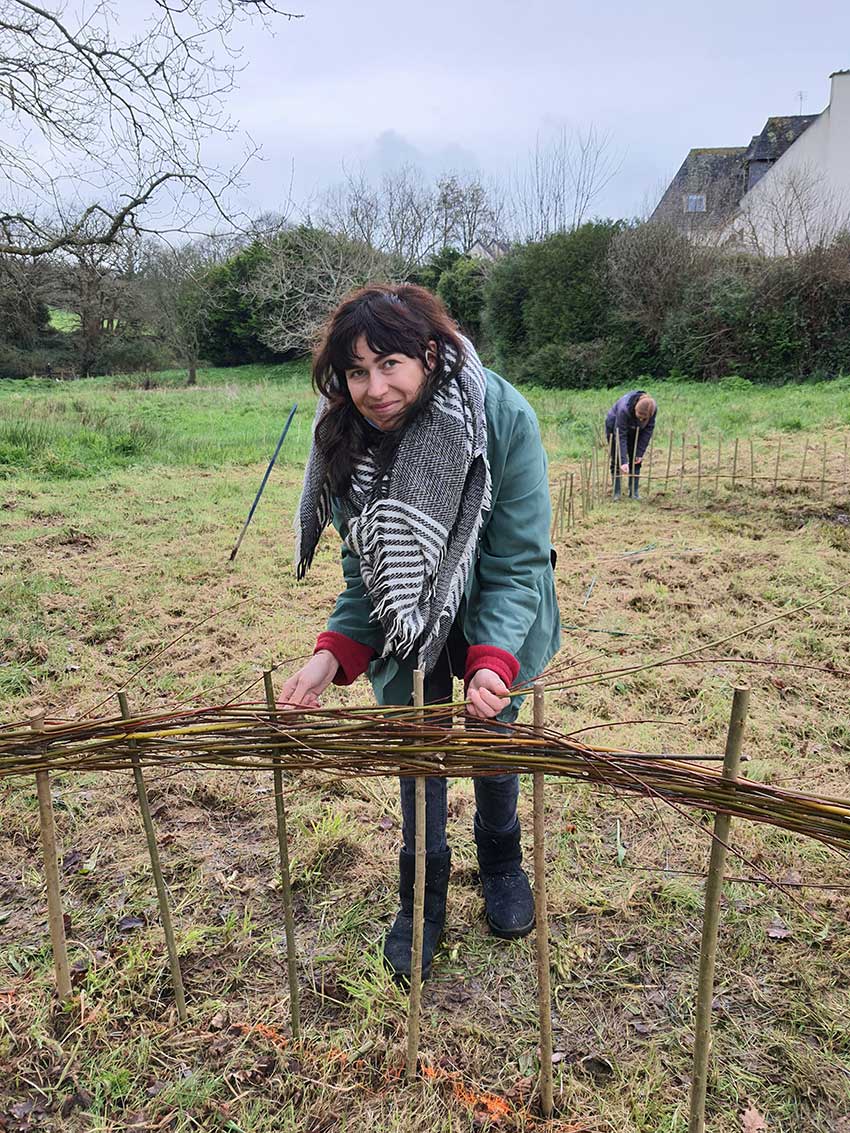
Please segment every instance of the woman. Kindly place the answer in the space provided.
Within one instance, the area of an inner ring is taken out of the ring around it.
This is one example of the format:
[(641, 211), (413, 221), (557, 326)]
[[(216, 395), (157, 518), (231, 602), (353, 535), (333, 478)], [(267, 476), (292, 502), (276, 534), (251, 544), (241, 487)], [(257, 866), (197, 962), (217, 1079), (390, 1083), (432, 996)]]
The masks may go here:
[(639, 478), (643, 457), (649, 445), (655, 426), (657, 407), (655, 400), (642, 390), (635, 390), (620, 397), (606, 414), (605, 429), (610, 455), (610, 467), (613, 480), (613, 497), (618, 500), (621, 495), (621, 473), (629, 476), (629, 496), (639, 499)]
[[(425, 289), (408, 285), (372, 285), (350, 295), (331, 316), (313, 360), (313, 383), (321, 396), (296, 524), (298, 577), (307, 571), (323, 528), (332, 520), (342, 539), (342, 567), (346, 585), (308, 663), (283, 684), (281, 702), (314, 707), (330, 682), (348, 685), (367, 670), (379, 704), (410, 704), (414, 668), (425, 669), (425, 703), (451, 702), (454, 675), (465, 681), (468, 715), (482, 721), (513, 722), (522, 698), (509, 698), (509, 686), (539, 674), (559, 646), (559, 622), (549, 544), (550, 506), (546, 460), (533, 410), (508, 383), (482, 366), (471, 344), (459, 334), (440, 302)], [(534, 901), (521, 862), (517, 775), (475, 778), (475, 836), (488, 922), (496, 936), (523, 937), (534, 925)], [(427, 977), (444, 924), (450, 860), (446, 836), (446, 780), (430, 777), (426, 784), (426, 878), (423, 977)], [(400, 910), (384, 944), (385, 959), (396, 974), (410, 976), (415, 828), (414, 779), (401, 779), (403, 845), (399, 857)]]

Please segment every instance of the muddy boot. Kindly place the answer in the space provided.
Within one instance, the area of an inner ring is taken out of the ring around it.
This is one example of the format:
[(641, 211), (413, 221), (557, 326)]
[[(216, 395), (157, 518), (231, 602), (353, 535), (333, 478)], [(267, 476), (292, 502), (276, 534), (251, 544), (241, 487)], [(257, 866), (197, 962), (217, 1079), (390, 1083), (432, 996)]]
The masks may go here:
[(482, 830), (476, 814), (474, 828), (478, 854), (479, 872), (485, 900), (487, 921), (494, 935), (507, 940), (526, 936), (534, 928), (535, 912), (534, 900), (528, 879), (521, 865), (520, 825), (518, 819), (510, 831), (495, 834)]
[[(402, 850), (399, 855), (399, 883), (400, 909), (385, 939), (383, 952), (385, 962), (399, 981), (408, 983), (410, 979), (413, 926), (413, 902), (415, 863), (415, 854)], [(422, 980), (429, 978), (433, 958), (444, 928), (451, 855), (450, 850), (440, 853), (426, 854), (426, 865), (422, 967)]]
[(621, 477), (619, 471), (614, 475), (613, 484), (613, 489), (612, 498), (618, 501), (621, 497)]

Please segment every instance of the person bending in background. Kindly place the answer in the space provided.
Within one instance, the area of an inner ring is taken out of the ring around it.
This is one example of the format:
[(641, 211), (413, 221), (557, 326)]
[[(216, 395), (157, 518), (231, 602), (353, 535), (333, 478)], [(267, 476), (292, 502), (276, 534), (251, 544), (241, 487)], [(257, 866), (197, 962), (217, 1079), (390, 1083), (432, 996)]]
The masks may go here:
[[(459, 334), (440, 301), (420, 286), (370, 285), (347, 298), (331, 316), (314, 358), (312, 379), (321, 397), (296, 521), (298, 577), (307, 571), (323, 528), (332, 521), (341, 536), (344, 587), (310, 661), (284, 682), (279, 701), (286, 706), (315, 706), (330, 683), (348, 685), (367, 670), (379, 705), (410, 704), (414, 668), (425, 670), (425, 703), (451, 703), (454, 676), (464, 682), (468, 715), (487, 727), (514, 721), (522, 698), (509, 698), (510, 686), (539, 675), (559, 647), (560, 629), (549, 538), (551, 518), (546, 456), (533, 409), (509, 383), (483, 367), (471, 343)], [(476, 809), (473, 827), (488, 923), (495, 936), (524, 937), (534, 925), (534, 900), (521, 861), (517, 774), (474, 778)], [(451, 855), (446, 839), (446, 778), (426, 779), (426, 830), (425, 925), (422, 971), (426, 979), (444, 924)], [(386, 963), (400, 978), (409, 978), (412, 940), (415, 830), (414, 779), (401, 778), (402, 846), (399, 856), (400, 909), (383, 945)]]
[(613, 480), (613, 497), (618, 500), (621, 495), (621, 474), (629, 476), (628, 485), (629, 497), (639, 498), (639, 478), (642, 460), (650, 442), (655, 427), (657, 408), (655, 400), (642, 390), (628, 392), (618, 399), (606, 415), (605, 430), (610, 456), (610, 467)]

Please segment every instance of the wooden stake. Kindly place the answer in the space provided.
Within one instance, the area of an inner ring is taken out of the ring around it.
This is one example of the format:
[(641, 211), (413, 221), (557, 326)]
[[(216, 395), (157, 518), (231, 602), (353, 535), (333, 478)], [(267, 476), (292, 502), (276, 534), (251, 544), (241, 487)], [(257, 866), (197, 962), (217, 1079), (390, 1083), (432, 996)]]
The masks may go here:
[(619, 483), (622, 494), (622, 482), (620, 440), (619, 429), (615, 427), (614, 433), (615, 453), (616, 462), (615, 469), (612, 474), (612, 498), (615, 497), (617, 483)]
[[(692, 1078), (689, 1133), (705, 1133), (705, 1106), (711, 1045), (711, 1010), (714, 988), (714, 976), (720, 908), (731, 819), (729, 815), (717, 814), (715, 821), (708, 876), (705, 893), (705, 905), (701, 949), (695, 1031), (694, 1064)], [(727, 738), (722, 777), (728, 780), (736, 780), (740, 761), (742, 737), (749, 704), (749, 688), (735, 688)]]
[(570, 482), (568, 502), (568, 530), (574, 529), (575, 525), (574, 492), (574, 473), (570, 472)]
[(774, 473), (773, 490), (776, 491), (778, 481), (781, 455), (781, 436), (780, 434), (777, 444), (777, 449)]
[[(48, 916), (57, 992), (60, 1002), (65, 1005), (72, 995), (60, 886), (57, 840), (49, 776), (48, 771), (39, 771), (35, 773), (36, 779), (44, 867), (48, 904)], [(33, 718), (30, 725), (34, 732), (44, 731), (44, 715)]]
[(632, 460), (629, 477), (629, 493), (632, 497), (635, 488), (637, 469), (637, 454), (638, 440), (641, 426), (637, 426), (635, 434), (635, 439), (632, 454)]
[[(406, 1075), (409, 1080), (416, 1078), (418, 1059), (420, 1028), (422, 978), (422, 957), (424, 934), (424, 910), (426, 855), (426, 782), (424, 777), (418, 775), (415, 780), (415, 861), (410, 992), (408, 1022), (408, 1038)], [(413, 674), (413, 705), (422, 708), (424, 704), (424, 670), (416, 669)]]
[(680, 479), (680, 484), (679, 489), (680, 495), (683, 493), (684, 487), (685, 465), (686, 455), (686, 437), (684, 433), (682, 436), (681, 458)]
[(667, 462), (665, 476), (665, 493), (667, 491), (671, 465), (673, 444), (673, 432), (671, 429), (670, 433), (667, 458)]
[(844, 443), (842, 473), (842, 482), (845, 487), (847, 483), (848, 448), (848, 438), (845, 434)]
[(567, 483), (566, 474), (561, 479), (559, 506), (559, 534), (561, 539), (563, 539), (564, 531), (564, 522), (566, 507), (566, 499)]
[(701, 494), (702, 465), (701, 444), (701, 434), (697, 433), (697, 454), (698, 462), (697, 485), (697, 496), (699, 501)]
[(798, 490), (802, 490), (804, 478), (806, 463), (808, 448), (808, 440), (806, 439), (804, 446), (804, 451), (802, 461)]
[(736, 484), (739, 439), (735, 438), (734, 446), (732, 478), (732, 488), (734, 491)]
[[(550, 966), (545, 865), (545, 805), (543, 772), (534, 772), (533, 778), (534, 889), (538, 986), (538, 1007), (540, 1034), (540, 1056), (541, 1078), (540, 1084), (541, 1110), (544, 1118), (551, 1118), (553, 1111), (553, 1038), (552, 1031)], [(535, 728), (542, 731), (544, 724), (544, 683), (538, 680), (533, 687), (533, 720)]]
[(646, 497), (648, 498), (650, 494), (652, 477), (653, 453), (654, 447), (651, 440), (648, 451), (649, 459), (647, 472)]
[[(283, 772), (275, 756), (273, 775), (276, 821), (284, 912), (284, 920), (290, 1002), (290, 1017), (293, 1040), (299, 1040), (301, 1035), (300, 1022), (300, 996), (298, 982), (296, 945), (289, 856), (286, 813), (283, 789)], [(276, 703), (271, 670), (263, 672), (263, 678), (266, 701), (272, 720), (276, 719)]]
[(825, 497), (826, 473), (827, 463), (827, 443), (825, 438), (823, 442), (822, 461), (821, 490), (820, 497), (822, 501)]
[(715, 484), (715, 492), (717, 493), (719, 490), (720, 477), (722, 460), (722, 436), (718, 436), (717, 466)]
[[(173, 929), (167, 891), (163, 876), (145, 782), (135, 742), (130, 741), (133, 752), (131, 758), (137, 797), (142, 815), (163, 930), (166, 942), (172, 984), (178, 1016), (181, 1022), (186, 1022), (188, 1017), (181, 969)], [(123, 692), (118, 692), (118, 699), (122, 717), (126, 720), (131, 718), (127, 695)]]
[(751, 482), (751, 494), (754, 490), (755, 486), (755, 473), (754, 450), (754, 443), (751, 438), (749, 442), (750, 454)]

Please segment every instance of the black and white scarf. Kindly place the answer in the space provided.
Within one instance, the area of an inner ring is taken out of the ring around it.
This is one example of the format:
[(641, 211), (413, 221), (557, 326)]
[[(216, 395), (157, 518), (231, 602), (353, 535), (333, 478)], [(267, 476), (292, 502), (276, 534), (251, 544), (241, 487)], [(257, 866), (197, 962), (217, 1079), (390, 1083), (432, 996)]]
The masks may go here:
[[(429, 673), (439, 656), (457, 614), (475, 556), (484, 513), (491, 508), (491, 484), (484, 403), (487, 377), (472, 344), (463, 338), (464, 361), (458, 376), (441, 387), (402, 435), (389, 466), (381, 471), (368, 451), (356, 464), (348, 494), (337, 502), (348, 524), (347, 546), (359, 557), (362, 580), (385, 634), (383, 656), (407, 657), (418, 644), (417, 664)], [(332, 508), (327, 462), (314, 444), (307, 462), (303, 488), (295, 522), (297, 576), (302, 578), (311, 563), (321, 532), (331, 520)], [(321, 398), (313, 427), (327, 410), (327, 401)]]

